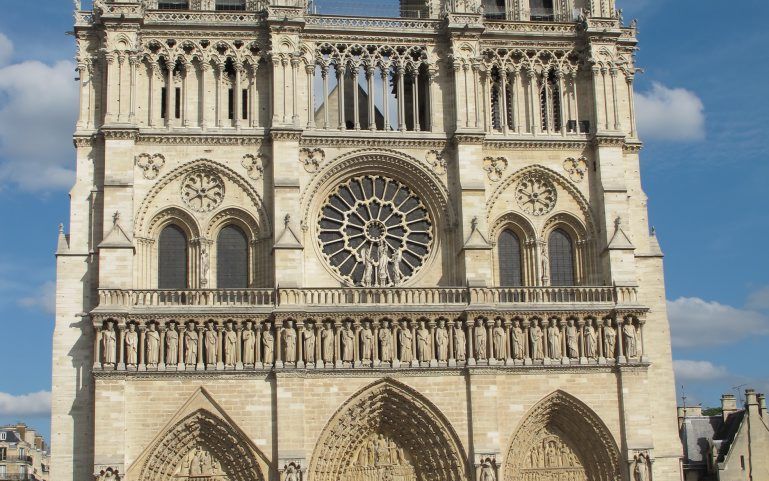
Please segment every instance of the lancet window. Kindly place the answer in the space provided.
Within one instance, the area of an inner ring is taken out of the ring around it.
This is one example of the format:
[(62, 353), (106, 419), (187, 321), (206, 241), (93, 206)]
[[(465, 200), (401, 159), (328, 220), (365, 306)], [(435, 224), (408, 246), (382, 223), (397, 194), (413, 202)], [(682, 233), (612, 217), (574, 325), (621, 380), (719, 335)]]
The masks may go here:
[(521, 243), (517, 234), (509, 229), (505, 229), (500, 233), (498, 244), (499, 272), (500, 287), (514, 287), (523, 285), (522, 254)]
[(217, 242), (217, 287), (222, 289), (235, 288), (244, 288), (248, 287), (248, 242), (247, 237), (243, 230), (237, 226), (233, 225), (228, 225), (219, 232)]
[(550, 283), (554, 286), (566, 286), (575, 285), (574, 252), (573, 241), (567, 232), (560, 228), (554, 230), (550, 235), (548, 242), (548, 247), (550, 274)]
[(163, 229), (160, 235), (158, 245), (158, 289), (184, 289), (188, 287), (188, 240), (186, 235), (183, 230), (174, 224), (170, 224)]
[(542, 123), (541, 128), (543, 132), (557, 132), (561, 130), (562, 124), (561, 114), (562, 108), (562, 93), (560, 83), (561, 76), (552, 70), (542, 76), (539, 87), (541, 118)]

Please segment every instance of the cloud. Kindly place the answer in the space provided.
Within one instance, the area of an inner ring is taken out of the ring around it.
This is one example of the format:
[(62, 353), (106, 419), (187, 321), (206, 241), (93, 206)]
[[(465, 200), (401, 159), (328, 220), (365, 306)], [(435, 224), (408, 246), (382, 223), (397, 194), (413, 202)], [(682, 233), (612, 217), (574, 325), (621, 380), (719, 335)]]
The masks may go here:
[(45, 416), (50, 415), (51, 409), (51, 393), (47, 390), (38, 392), (20, 395), (16, 395), (0, 392), (0, 415), (7, 416)]
[(711, 381), (724, 378), (730, 375), (726, 367), (715, 365), (709, 361), (683, 360), (674, 360), (673, 365), (677, 383), (679, 384), (694, 381)]
[(19, 299), (18, 304), (23, 307), (31, 309), (38, 309), (49, 314), (55, 314), (55, 307), (56, 285), (54, 281), (48, 281), (38, 288), (36, 289), (37, 295), (26, 297)]
[(697, 298), (680, 298), (673, 301), (668, 301), (667, 305), (671, 325), (672, 345), (677, 348), (689, 348), (730, 344), (751, 336), (769, 335), (769, 316), (753, 310), (740, 309), (715, 302), (710, 302)]
[(27, 61), (3, 66), (3, 58), (9, 59), (13, 49), (6, 37), (0, 34), (0, 123), (3, 127), (0, 131), (0, 188), (15, 185), (25, 191), (39, 191), (70, 188), (74, 180), (74, 155), (71, 142), (77, 116), (78, 94), (73, 61), (62, 61), (49, 65), (36, 61)]
[(10, 60), (13, 53), (13, 45), (9, 38), (0, 32), (0, 67), (5, 66)]
[(769, 310), (769, 285), (752, 292), (749, 296), (746, 306), (751, 309), (760, 310)]
[(672, 89), (654, 81), (650, 92), (639, 92), (636, 97), (636, 110), (638, 127), (642, 137), (648, 139), (678, 141), (690, 141), (703, 140), (705, 136), (705, 118), (704, 105), (700, 98), (693, 92), (680, 88)]

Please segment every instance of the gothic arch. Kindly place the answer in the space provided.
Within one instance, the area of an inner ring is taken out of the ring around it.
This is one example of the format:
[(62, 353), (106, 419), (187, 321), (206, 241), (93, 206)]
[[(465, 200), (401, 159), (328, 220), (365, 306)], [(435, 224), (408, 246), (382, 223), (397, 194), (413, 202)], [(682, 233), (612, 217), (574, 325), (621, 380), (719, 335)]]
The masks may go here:
[(576, 481), (614, 481), (620, 478), (620, 453), (612, 434), (597, 414), (584, 403), (568, 393), (559, 390), (544, 398), (528, 412), (514, 434), (506, 457), (504, 481), (521, 481), (533, 478), (527, 474), (536, 473), (541, 476), (535, 479), (551, 479), (546, 477), (548, 471), (570, 472)]
[[(402, 469), (410, 472), (404, 477), (419, 481), (433, 480), (448, 481), (459, 481), (467, 478), (465, 452), (456, 434), (443, 414), (422, 395), (410, 388), (391, 379), (383, 379), (360, 391), (344, 404), (328, 422), (317, 443), (309, 470), (309, 481), (337, 481), (341, 479), (355, 479), (356, 469)], [(367, 461), (367, 447), (376, 439), (387, 440), (397, 457), (407, 460), (396, 468), (381, 467), (389, 463), (380, 463), (379, 450)]]

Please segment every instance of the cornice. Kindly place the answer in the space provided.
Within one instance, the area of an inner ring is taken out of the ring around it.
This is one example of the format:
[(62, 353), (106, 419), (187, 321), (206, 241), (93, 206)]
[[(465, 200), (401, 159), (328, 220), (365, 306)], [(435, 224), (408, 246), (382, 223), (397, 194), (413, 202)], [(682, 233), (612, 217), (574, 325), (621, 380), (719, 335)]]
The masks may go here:
[(94, 134), (80, 135), (77, 134), (73, 136), (73, 143), (75, 148), (82, 148), (93, 147), (96, 142), (96, 138)]
[(135, 141), (138, 135), (138, 129), (134, 128), (106, 127), (102, 127), (100, 132), (102, 136), (105, 140), (131, 140)]
[(243, 134), (237, 135), (225, 134), (221, 135), (213, 134), (185, 134), (139, 133), (137, 139), (137, 144), (172, 145), (204, 145), (208, 146), (225, 145), (261, 145), (264, 141), (263, 134)]
[[(305, 132), (300, 141), (300, 147), (320, 147), (359, 148), (363, 147), (372, 148), (418, 148), (443, 149), (450, 141), (446, 138), (437, 137), (427, 138), (423, 136), (419, 138), (409, 138), (408, 136), (400, 135), (394, 137), (387, 135), (369, 136), (365, 134), (361, 135), (357, 132), (353, 135), (339, 135), (323, 133), (310, 132)], [(428, 132), (424, 135), (430, 135)]]
[(535, 139), (500, 139), (488, 138), (483, 143), (484, 149), (495, 150), (581, 150), (591, 145), (590, 140), (586, 138), (567, 140), (556, 139), (550, 140), (543, 139), (539, 140)]

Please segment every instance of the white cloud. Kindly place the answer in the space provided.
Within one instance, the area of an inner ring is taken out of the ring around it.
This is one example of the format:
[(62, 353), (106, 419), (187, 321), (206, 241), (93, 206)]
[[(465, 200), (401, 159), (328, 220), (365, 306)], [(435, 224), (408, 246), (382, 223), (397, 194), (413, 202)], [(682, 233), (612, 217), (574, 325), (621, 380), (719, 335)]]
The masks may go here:
[(747, 303), (747, 307), (751, 309), (762, 310), (769, 310), (769, 286), (766, 286), (753, 292), (749, 295)]
[(4, 66), (9, 62), (13, 52), (13, 45), (9, 38), (5, 34), (0, 33), (0, 67)]
[(34, 291), (37, 293), (35, 295), (21, 298), (18, 302), (21, 306), (28, 308), (41, 310), (46, 313), (51, 314), (55, 314), (55, 307), (56, 285), (54, 281), (48, 281)]
[(750, 336), (756, 336), (769, 335), (769, 316), (752, 310), (740, 309), (714, 302), (710, 302), (697, 298), (681, 298), (667, 303), (671, 327), (672, 343), (675, 348), (688, 348), (728, 344), (739, 341)]
[(71, 142), (77, 116), (78, 92), (74, 62), (64, 60), (51, 66), (35, 60), (3, 66), (3, 56), (9, 58), (12, 53), (12, 46), (0, 33), (0, 135), (0, 187), (15, 185), (26, 191), (42, 191), (52, 189), (65, 189), (71, 187), (74, 180), (74, 153)]
[(645, 92), (639, 92), (636, 97), (636, 108), (638, 127), (643, 138), (650, 139), (680, 141), (704, 140), (705, 136), (705, 118), (704, 105), (700, 98), (693, 92), (680, 88), (672, 89), (654, 81), (651, 91)]
[(716, 365), (709, 361), (681, 360), (674, 360), (673, 365), (677, 383), (681, 384), (686, 382), (709, 381), (725, 378), (729, 375), (728, 371), (725, 367)]
[(51, 407), (51, 393), (47, 391), (38, 392), (20, 395), (13, 395), (6, 393), (0, 392), (0, 415), (5, 416), (39, 416), (50, 415)]

